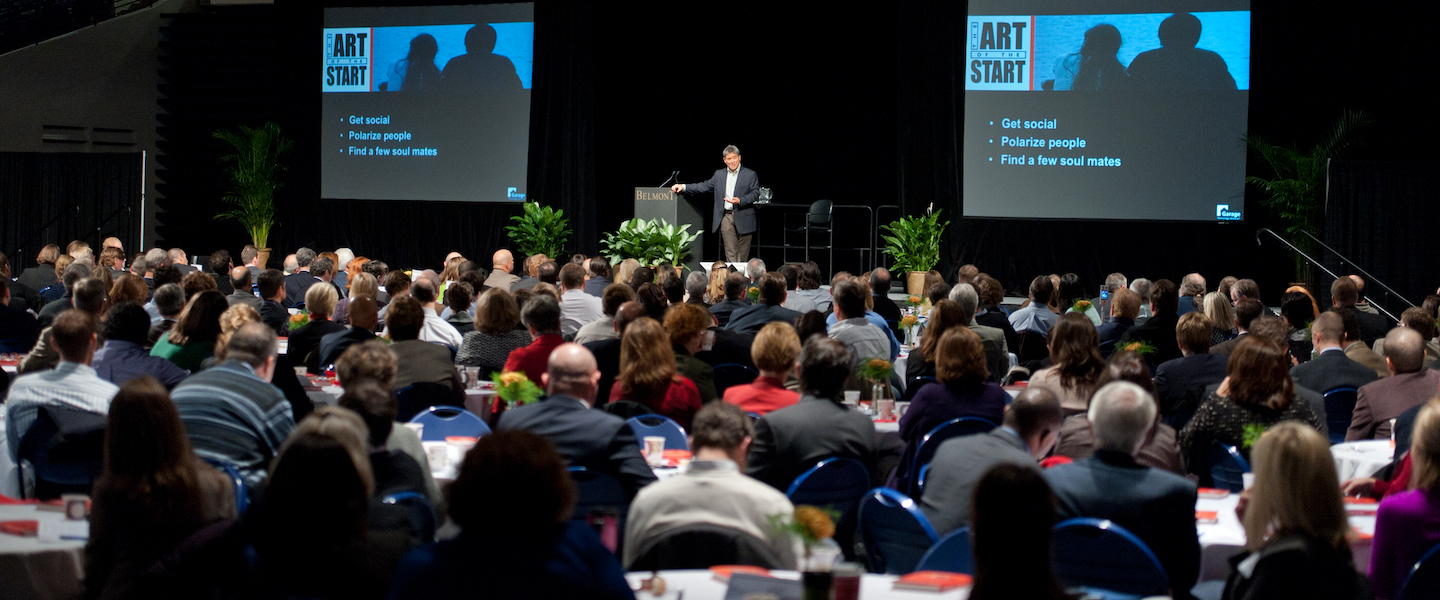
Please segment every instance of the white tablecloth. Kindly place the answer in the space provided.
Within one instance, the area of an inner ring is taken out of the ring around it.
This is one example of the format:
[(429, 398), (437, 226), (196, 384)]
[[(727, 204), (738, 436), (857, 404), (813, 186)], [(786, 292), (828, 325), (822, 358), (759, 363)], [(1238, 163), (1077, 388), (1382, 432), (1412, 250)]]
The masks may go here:
[(1391, 440), (1367, 440), (1369, 441), (1347, 442), (1330, 447), (1340, 481), (1361, 477), (1369, 477), (1393, 461), (1394, 449)]
[[(80, 592), (83, 541), (64, 540), (56, 542), (42, 542), (36, 537), (21, 537), (0, 533), (0, 598), (28, 598), (55, 599), (76, 597)], [(34, 505), (0, 505), (0, 520), (64, 521), (62, 512), (38, 511)]]
[[(716, 581), (709, 570), (674, 570), (660, 572), (661, 577), (666, 581), (667, 591), (663, 596), (656, 596), (644, 591), (636, 594), (637, 600), (650, 600), (654, 599), (679, 600), (682, 596), (686, 600), (723, 600), (729, 584)], [(863, 600), (942, 600), (963, 600), (968, 598), (969, 587), (961, 588), (942, 593), (899, 590), (893, 589), (893, 583), (898, 577), (892, 575), (866, 574), (862, 577), (859, 597)], [(637, 587), (640, 581), (651, 576), (649, 572), (627, 573), (627, 579), (633, 588)], [(796, 571), (770, 571), (774, 577), (796, 580), (801, 576)]]
[[(1213, 511), (1217, 513), (1218, 522), (1214, 524), (1196, 524), (1202, 550), (1199, 581), (1223, 580), (1228, 577), (1230, 570), (1228, 559), (1244, 550), (1246, 536), (1241, 522), (1234, 512), (1240, 495), (1233, 493), (1222, 499), (1197, 499), (1196, 511)], [(1350, 525), (1358, 532), (1351, 544), (1356, 571), (1363, 573), (1368, 570), (1371, 547), (1371, 539), (1375, 526), (1374, 513), (1349, 517)], [(1369, 504), (1371, 511), (1375, 505)]]
[[(453, 481), (457, 473), (457, 467), (463, 458), (463, 454), (458, 446), (451, 445), (443, 441), (422, 441), (422, 447), (424, 447), (432, 469), (432, 476), (437, 482), (446, 483)], [(652, 467), (652, 470), (659, 480), (665, 480), (680, 474), (681, 469), (674, 467)], [(445, 458), (443, 462), (435, 460), (440, 448), (444, 448)]]

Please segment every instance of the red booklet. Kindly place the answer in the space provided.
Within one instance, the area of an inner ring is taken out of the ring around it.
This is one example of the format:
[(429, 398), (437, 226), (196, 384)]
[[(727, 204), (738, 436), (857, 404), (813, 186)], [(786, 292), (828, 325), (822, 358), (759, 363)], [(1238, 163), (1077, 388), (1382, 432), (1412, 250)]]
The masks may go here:
[(0, 521), (0, 533), (4, 533), (24, 537), (35, 537), (38, 533), (38, 520), (12, 520), (8, 521)]
[(1195, 511), (1197, 524), (1214, 524), (1218, 523), (1218, 511), (1210, 511), (1199, 510)]
[(760, 567), (749, 565), (717, 565), (710, 568), (715, 579), (721, 582), (728, 582), (733, 574), (738, 573), (742, 573), (765, 577), (769, 577), (771, 573), (767, 569)]
[(971, 585), (973, 580), (970, 575), (940, 571), (918, 571), (903, 576), (894, 583), (894, 588), (903, 589), (940, 592)]

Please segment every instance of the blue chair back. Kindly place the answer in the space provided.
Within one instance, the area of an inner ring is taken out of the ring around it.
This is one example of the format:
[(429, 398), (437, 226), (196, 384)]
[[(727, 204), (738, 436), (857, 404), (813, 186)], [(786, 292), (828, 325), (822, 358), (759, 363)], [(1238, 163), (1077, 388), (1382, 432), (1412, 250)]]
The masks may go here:
[(244, 515), (248, 507), (248, 490), (244, 479), (235, 466), (227, 462), (211, 458), (203, 458), (204, 461), (223, 473), (231, 480), (235, 493), (235, 505), (238, 515)]
[[(946, 422), (936, 427), (922, 437), (915, 453), (909, 474), (919, 473), (921, 469), (930, 463), (940, 445), (945, 441), (952, 438), (980, 433), (987, 433), (995, 428), (996, 424), (988, 420), (977, 417), (961, 417)], [(920, 492), (917, 478), (912, 478), (908, 492), (912, 495), (918, 496)]]
[(1170, 588), (1168, 576), (1156, 556), (1143, 541), (1130, 532), (1108, 520), (1089, 518), (1077, 518), (1060, 522), (1054, 529), (1053, 544), (1058, 578), (1066, 585), (1088, 587), (1141, 596), (1168, 595)]
[(922, 466), (915, 479), (915, 483), (917, 490), (916, 497), (923, 497), (923, 491), (928, 471), (931, 465), (927, 464)]
[(973, 549), (971, 543), (970, 531), (968, 527), (962, 527), (946, 535), (922, 556), (916, 568), (917, 571), (933, 570), (974, 575)]
[[(629, 510), (629, 499), (624, 489), (616, 479), (604, 473), (589, 470), (580, 466), (572, 466), (568, 470), (577, 487), (577, 502), (572, 519), (589, 525), (601, 539), (602, 544), (618, 555), (621, 551), (626, 520)], [(607, 527), (613, 527), (613, 538), (608, 537), (606, 531)]]
[(906, 574), (914, 571), (925, 553), (939, 541), (939, 536), (913, 500), (904, 494), (888, 488), (881, 487), (871, 490), (860, 503), (858, 520), (870, 570), (890, 574)]
[[(25, 431), (20, 433), (17, 461), (21, 474), (22, 496), (47, 500), (58, 498), (65, 493), (90, 494), (93, 483), (103, 473), (103, 451), (105, 415), (63, 406), (43, 406), (38, 410), (34, 423)], [(27, 479), (33, 479), (34, 487), (29, 494), (25, 490)]]
[(1235, 447), (1222, 444), (1217, 441), (1213, 441), (1209, 452), (1211, 476), (1215, 487), (1238, 493), (1244, 489), (1242, 474), (1251, 472), (1248, 463)]
[(811, 505), (837, 511), (840, 515), (837, 524), (837, 531), (849, 531), (853, 529), (856, 511), (860, 500), (870, 488), (870, 475), (867, 468), (857, 460), (846, 458), (828, 458), (821, 461), (795, 479), (785, 493), (793, 505)]
[(1400, 588), (1398, 600), (1416, 600), (1440, 598), (1440, 543), (1426, 551), (1414, 565)]
[(1328, 430), (1331, 444), (1344, 443), (1347, 431), (1352, 421), (1353, 412), (1358, 399), (1358, 391), (1354, 388), (1337, 388), (1324, 392), (1323, 396)]
[(748, 366), (737, 363), (725, 363), (713, 367), (714, 379), (714, 384), (717, 392), (723, 396), (725, 389), (733, 386), (750, 384), (759, 376), (758, 371)]
[[(417, 382), (396, 391), (397, 411), (396, 421), (410, 421), (417, 415), (424, 412), (432, 407), (443, 406), (449, 406), (463, 408), (464, 402), (463, 392), (458, 392), (447, 385), (434, 382)], [(315, 359), (317, 366), (319, 358)]]
[(665, 438), (665, 450), (690, 450), (686, 432), (680, 425), (671, 419), (662, 415), (651, 414), (632, 417), (627, 422), (634, 433), (640, 446), (644, 449), (644, 436), (660, 436)]
[(406, 506), (410, 509), (410, 519), (412, 527), (423, 544), (434, 540), (436, 528), (436, 519), (433, 506), (426, 496), (416, 491), (406, 491), (389, 495), (381, 499), (383, 504)]
[(450, 406), (434, 406), (414, 416), (408, 422), (423, 424), (422, 441), (444, 441), (446, 437), (455, 436), (481, 437), (491, 433), (490, 427), (477, 416), (464, 409)]

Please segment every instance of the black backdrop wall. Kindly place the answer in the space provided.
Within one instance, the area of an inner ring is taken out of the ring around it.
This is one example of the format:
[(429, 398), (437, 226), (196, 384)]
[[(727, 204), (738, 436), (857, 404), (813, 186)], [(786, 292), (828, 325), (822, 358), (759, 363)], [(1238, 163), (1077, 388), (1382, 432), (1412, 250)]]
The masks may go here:
[[(788, 3), (738, 1), (718, 6), (698, 3), (611, 3), (541, 0), (536, 5), (536, 63), (530, 149), (530, 197), (565, 209), (577, 230), (573, 250), (594, 253), (598, 236), (631, 215), (629, 188), (658, 183), (673, 169), (692, 182), (719, 167), (719, 148), (735, 143), (779, 201), (805, 203), (822, 197), (849, 204), (898, 204), (913, 215), (932, 203), (953, 218), (943, 270), (971, 261), (1017, 288), (1037, 273), (1075, 271), (1092, 286), (1112, 270), (1156, 279), (1198, 270), (1213, 281), (1229, 274), (1259, 279), (1268, 301), (1293, 277), (1293, 263), (1277, 243), (1256, 247), (1254, 229), (1274, 224), (1251, 196), (1244, 224), (1080, 223), (1033, 220), (961, 219), (958, 118), (963, 110), (963, 85), (955, 64), (966, 5), (903, 0), (846, 10)], [(298, 141), (288, 186), (282, 192), (282, 222), (271, 243), (281, 255), (304, 243), (321, 249), (345, 245), (397, 265), (436, 266), (450, 249), (481, 257), (506, 243), (501, 225), (517, 208), (503, 205), (318, 200), (319, 95), (314, 82), (313, 41), (321, 25), (321, 3), (281, 0), (274, 7), (209, 9), (237, 24), (229, 35), (260, 38), (250, 61), (207, 63), (256, 96), (252, 103), (167, 99), (168, 126), (213, 127), (215, 123), (276, 120)], [(1428, 15), (1396, 15), (1337, 2), (1320, 2), (1299, 10), (1257, 2), (1253, 13), (1251, 130), (1278, 139), (1314, 143), (1345, 107), (1369, 110), (1379, 121), (1367, 159), (1433, 157), (1437, 120), (1417, 117), (1429, 108), (1414, 86), (1413, 67), (1354, 51), (1424, 36)], [(167, 193), (165, 242), (200, 251), (243, 244), (238, 227), (201, 227), (213, 211), (202, 198), (218, 196), (219, 177), (196, 175), (220, 150), (195, 129), (184, 144), (178, 130), (167, 129), (167, 154), (187, 155), (194, 180), (209, 180), (210, 192), (195, 188), (183, 199)], [(417, 4), (400, 0), (330, 0), (331, 5)], [(175, 92), (194, 81), (162, 72), (162, 80)]]
[(112, 235), (124, 240), (138, 240), (141, 228), (142, 180), (144, 176), (143, 159), (140, 153), (37, 153), (0, 153), (0, 247), (7, 251), (14, 274), (34, 265), (33, 259), (44, 245), (57, 242), (63, 249), (70, 240), (87, 241), (98, 255), (101, 242)]

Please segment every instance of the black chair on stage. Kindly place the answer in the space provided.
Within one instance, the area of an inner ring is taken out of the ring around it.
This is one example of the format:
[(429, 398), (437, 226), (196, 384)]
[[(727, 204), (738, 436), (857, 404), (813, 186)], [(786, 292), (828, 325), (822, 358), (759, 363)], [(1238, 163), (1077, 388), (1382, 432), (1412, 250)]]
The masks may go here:
[[(805, 233), (805, 261), (810, 261), (811, 237), (811, 232), (824, 233), (828, 236), (827, 244), (821, 248), (828, 250), (829, 261), (826, 268), (832, 271), (834, 267), (833, 258), (833, 202), (829, 200), (817, 200), (811, 204), (805, 216), (804, 224), (800, 227), (786, 228), (786, 233)], [(783, 251), (784, 258), (787, 263), (789, 247), (788, 242)]]

